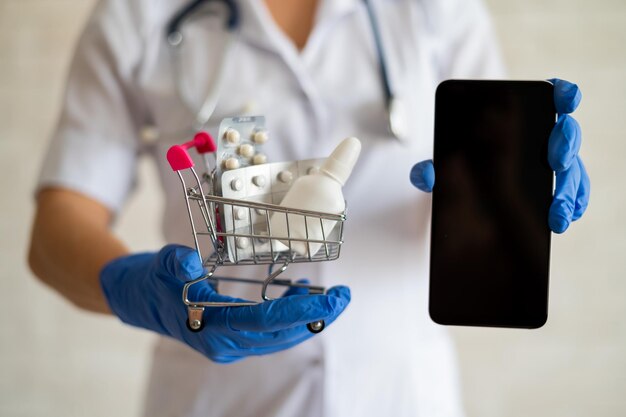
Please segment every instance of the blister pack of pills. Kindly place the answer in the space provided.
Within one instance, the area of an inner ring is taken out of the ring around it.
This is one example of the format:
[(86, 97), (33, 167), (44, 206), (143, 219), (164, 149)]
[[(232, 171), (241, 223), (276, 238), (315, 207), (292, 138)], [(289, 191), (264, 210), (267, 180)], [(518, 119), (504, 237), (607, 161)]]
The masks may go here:
[[(323, 158), (287, 162), (269, 163), (257, 165), (250, 165), (242, 168), (227, 170), (222, 173), (221, 180), (221, 189), (223, 197), (246, 201), (275, 204), (279, 204), (295, 180), (299, 177), (317, 172), (324, 161)], [(241, 235), (227, 238), (228, 254), (231, 262), (236, 262), (256, 256), (282, 252), (289, 249), (277, 239), (252, 238), (242, 235), (268, 235), (270, 213), (263, 209), (225, 204), (221, 218), (223, 231), (229, 234)]]
[(259, 165), (267, 162), (267, 158), (262, 150), (263, 146), (268, 140), (268, 134), (265, 124), (265, 116), (245, 116), (241, 117), (224, 118), (220, 124), (217, 140), (216, 165), (217, 175), (227, 171), (254, 165)]

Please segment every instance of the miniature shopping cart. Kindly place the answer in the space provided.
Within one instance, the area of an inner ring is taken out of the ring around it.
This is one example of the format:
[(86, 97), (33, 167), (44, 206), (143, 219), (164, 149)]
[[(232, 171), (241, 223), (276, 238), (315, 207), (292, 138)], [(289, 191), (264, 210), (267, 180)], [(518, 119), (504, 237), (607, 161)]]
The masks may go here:
[[(253, 305), (257, 302), (214, 302), (189, 299), (189, 287), (208, 279), (217, 289), (218, 281), (231, 281), (261, 285), (261, 300), (272, 300), (267, 294), (269, 285), (306, 288), (310, 294), (323, 294), (326, 288), (277, 278), (291, 263), (315, 262), (335, 260), (339, 257), (342, 241), (345, 213), (333, 214), (288, 208), (275, 204), (241, 199), (227, 198), (218, 194), (221, 187), (220, 178), (223, 174), (218, 174), (217, 163), (211, 168), (211, 154), (216, 151), (216, 144), (208, 133), (200, 132), (189, 142), (171, 147), (166, 156), (172, 168), (178, 175), (182, 185), (195, 246), (199, 257), (207, 271), (206, 275), (184, 284), (182, 299), (188, 310), (187, 328), (195, 332), (202, 330), (204, 325), (202, 317), (205, 307), (236, 307)], [(268, 275), (263, 279), (219, 277), (215, 273), (220, 266), (268, 265)], [(321, 236), (310, 237), (307, 229), (305, 238), (296, 238), (289, 232), (289, 223), (293, 216), (302, 216), (305, 225), (318, 221), (321, 227)], [(270, 218), (283, 215), (287, 226), (287, 236), (276, 236), (272, 234)], [(188, 152), (193, 147), (204, 158), (205, 172), (199, 175)], [(326, 324), (322, 321), (307, 324), (308, 329), (314, 333), (321, 332)], [(300, 241), (309, 248), (305, 255), (297, 253), (291, 246)], [(234, 225), (237, 217), (250, 219), (242, 227)], [(310, 249), (312, 245), (321, 249), (315, 251)]]

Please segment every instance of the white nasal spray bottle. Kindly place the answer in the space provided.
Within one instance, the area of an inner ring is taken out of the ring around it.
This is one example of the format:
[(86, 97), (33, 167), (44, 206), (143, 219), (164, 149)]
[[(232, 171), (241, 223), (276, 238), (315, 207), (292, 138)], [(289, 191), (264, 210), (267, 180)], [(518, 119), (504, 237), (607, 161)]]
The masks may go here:
[[(293, 184), (279, 205), (286, 207), (335, 214), (341, 214), (345, 209), (345, 202), (342, 191), (343, 186), (350, 175), (360, 153), (361, 143), (357, 138), (349, 137), (342, 141), (325, 161), (318, 172), (300, 177)], [(320, 223), (319, 218), (308, 217), (305, 225), (304, 216), (296, 214), (285, 215), (284, 213), (274, 212), (270, 220), (271, 234), (278, 237), (289, 237), (293, 239), (324, 240), (336, 225), (336, 221), (325, 219)], [(302, 256), (307, 256), (309, 248), (313, 257), (321, 247), (323, 243), (317, 243), (291, 240), (291, 250)], [(284, 244), (289, 246), (289, 240), (279, 240)], [(289, 223), (287, 228), (287, 216)]]

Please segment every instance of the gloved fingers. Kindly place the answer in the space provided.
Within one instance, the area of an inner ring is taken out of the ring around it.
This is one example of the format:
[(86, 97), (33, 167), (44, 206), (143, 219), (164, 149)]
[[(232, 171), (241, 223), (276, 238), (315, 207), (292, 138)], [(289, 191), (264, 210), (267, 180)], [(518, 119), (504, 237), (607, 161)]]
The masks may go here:
[(573, 218), (579, 188), (581, 181), (581, 172), (579, 163), (572, 163), (568, 169), (556, 173), (556, 181), (554, 198), (549, 211), (549, 223), (550, 229), (556, 233), (563, 233), (568, 227)]
[(554, 86), (554, 102), (556, 109), (559, 114), (565, 114), (572, 113), (577, 107), (582, 99), (582, 95), (580, 90), (576, 84), (563, 80), (554, 78), (549, 80)]
[[(287, 297), (293, 295), (305, 295), (309, 292), (308, 288), (296, 287), (290, 287), (290, 288), (286, 290), (282, 296), (283, 297)], [(310, 283), (311, 282), (307, 279), (300, 279), (296, 281), (296, 283), (309, 285)]]
[(207, 279), (206, 281), (202, 281), (189, 286), (188, 293), (188, 299), (192, 301), (213, 302), (222, 302), (226, 303), (243, 302), (251, 302), (248, 300), (229, 296), (218, 293), (210, 282)]
[(550, 228), (557, 233), (565, 232), (571, 221), (579, 219), (584, 213), (588, 204), (590, 193), (590, 181), (582, 160), (578, 155), (582, 140), (581, 129), (576, 120), (567, 115), (577, 108), (582, 98), (580, 90), (576, 84), (560, 79), (550, 79), (554, 85), (554, 103), (559, 116), (558, 120), (551, 133), (548, 145), (548, 159), (552, 168), (556, 173), (556, 179), (555, 196), (550, 210), (549, 219)]
[(548, 141), (548, 160), (552, 169), (556, 172), (560, 172), (570, 167), (578, 154), (581, 144), (582, 137), (580, 127), (577, 121), (569, 115), (560, 115), (557, 122), (553, 128)]
[(198, 278), (204, 274), (204, 269), (198, 254), (194, 249), (180, 245), (170, 244), (162, 248), (157, 255), (157, 260), (162, 270), (166, 272), (169, 276), (178, 278), (183, 281), (188, 281)]
[(213, 361), (219, 363), (232, 363), (250, 356), (257, 356), (275, 353), (284, 350), (288, 349), (311, 338), (314, 334), (310, 332), (302, 325), (303, 332), (297, 337), (289, 340), (278, 340), (273, 343), (263, 345), (257, 340), (247, 340), (231, 343), (226, 352), (216, 355), (206, 355)]
[(422, 191), (427, 192), (431, 192), (434, 186), (435, 178), (434, 166), (432, 160), (425, 160), (418, 163), (413, 166), (410, 172), (410, 181), (414, 186)]
[(349, 287), (340, 285), (341, 286), (336, 286), (329, 288), (329, 289), (326, 294), (329, 295), (340, 298), (346, 302), (346, 304), (350, 302), (351, 298), (351, 293)]
[(577, 163), (579, 164), (580, 172), (580, 183), (577, 192), (574, 212), (572, 218), (573, 222), (574, 221), (578, 220), (584, 213), (588, 205), (590, 197), (590, 180), (585, 167), (581, 158), (577, 156)]
[(294, 345), (309, 338), (313, 334), (307, 329), (305, 325), (299, 325), (291, 328), (270, 332), (239, 331), (232, 334), (236, 341), (240, 349), (248, 350), (269, 349), (275, 348), (280, 350)]
[[(240, 331), (235, 334), (242, 348), (264, 348), (268, 353), (272, 348), (275, 351), (282, 350), (295, 345), (313, 336), (315, 334), (310, 332), (306, 325), (301, 325), (290, 328), (271, 332), (262, 332)], [(337, 319), (339, 315), (335, 315), (324, 321), (327, 327)], [(335, 288), (328, 291), (336, 292)]]
[(332, 287), (326, 295), (295, 295), (274, 300), (251, 306), (226, 308), (222, 309), (220, 317), (214, 316), (217, 326), (221, 325), (234, 330), (247, 331), (270, 332), (286, 329), (320, 320), (332, 320), (344, 310), (350, 301), (350, 292), (348, 287)]
[[(235, 333), (241, 348), (247, 350), (247, 354), (262, 355), (276, 352), (290, 348), (309, 339), (316, 334), (310, 332), (306, 325), (300, 325), (291, 328), (270, 332), (255, 332), (243, 331)], [(325, 320), (326, 327), (330, 326), (338, 317), (337, 315)]]
[[(240, 342), (241, 346), (245, 351), (245, 356), (254, 355), (263, 355), (277, 352), (291, 348), (315, 336), (305, 325), (301, 325), (292, 328), (271, 332), (237, 332), (238, 336), (244, 334), (243, 338)], [(336, 314), (335, 316), (325, 320), (326, 327), (332, 324), (338, 317)]]
[[(247, 307), (235, 307), (211, 310), (220, 314), (211, 314), (208, 319), (212, 321), (211, 326), (221, 323), (225, 332), (206, 334), (210, 336), (219, 336), (219, 355), (209, 355), (210, 359), (219, 363), (232, 363), (248, 356), (269, 354), (288, 349), (314, 336), (307, 328), (305, 323), (286, 328), (280, 330), (268, 331), (240, 330), (232, 327), (229, 321), (233, 310), (242, 310)], [(333, 287), (327, 292), (333, 297), (349, 302), (350, 294), (348, 287)], [(325, 319), (327, 325), (333, 322), (340, 312)], [(296, 297), (315, 297), (313, 296), (301, 296), (296, 295), (289, 297), (292, 299)]]

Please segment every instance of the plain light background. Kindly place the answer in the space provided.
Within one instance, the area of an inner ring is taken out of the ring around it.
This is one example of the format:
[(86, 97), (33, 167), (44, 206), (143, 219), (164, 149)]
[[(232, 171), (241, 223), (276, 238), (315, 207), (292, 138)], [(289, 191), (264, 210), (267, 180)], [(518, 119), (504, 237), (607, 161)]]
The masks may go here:
[[(583, 92), (583, 102), (576, 114), (584, 134), (583, 156), (592, 178), (592, 201), (586, 216), (566, 233), (553, 239), (550, 317), (547, 325), (539, 330), (453, 329), (459, 352), (466, 408), (470, 417), (565, 416), (626, 416), (626, 228), (622, 222), (626, 208), (624, 188), (626, 143), (626, 3), (622, 0), (573, 1), (559, 0), (487, 0), (498, 31), (511, 78), (540, 79), (556, 76), (578, 82)], [(47, 140), (57, 116), (66, 72), (73, 47), (94, 0), (0, 0), (0, 416), (134, 416), (140, 413), (153, 337), (149, 333), (120, 325), (117, 320), (80, 312), (33, 278), (25, 263), (33, 210), (32, 189)], [(158, 190), (153, 166), (145, 160), (141, 167), (141, 192), (133, 198), (116, 228), (134, 250), (146, 250), (160, 247)]]

